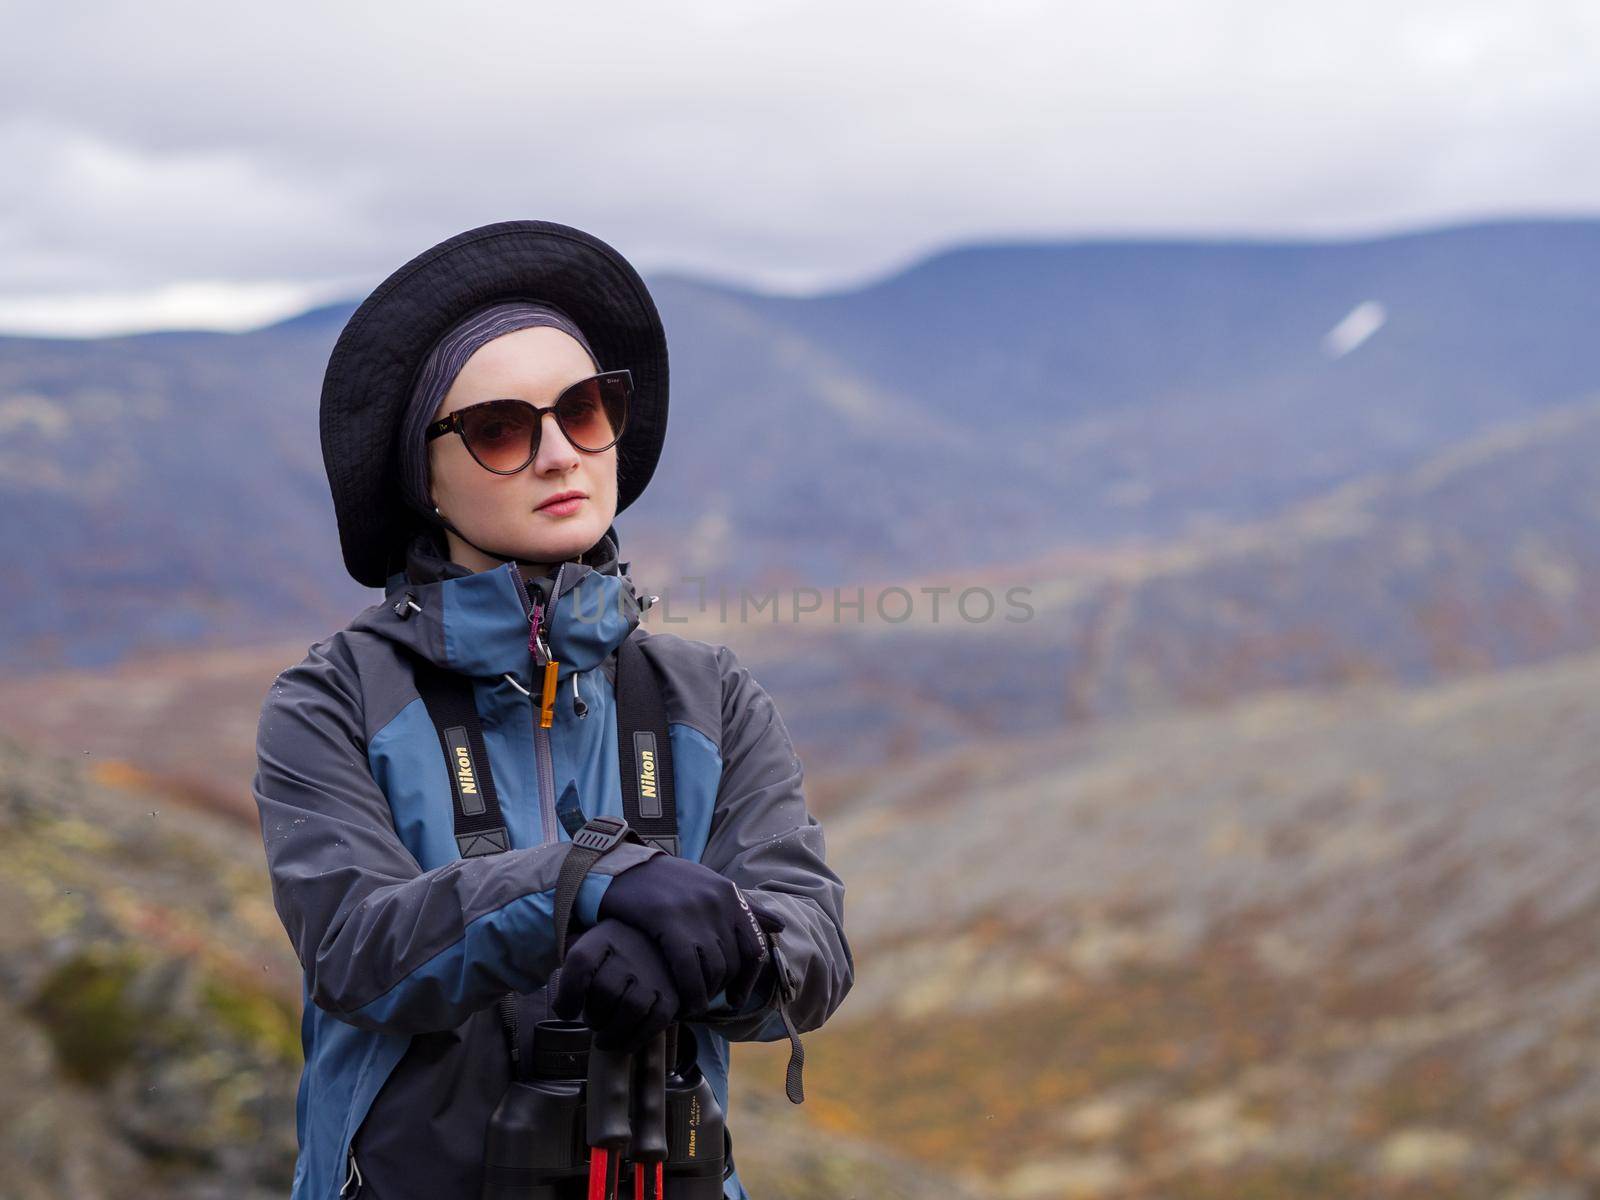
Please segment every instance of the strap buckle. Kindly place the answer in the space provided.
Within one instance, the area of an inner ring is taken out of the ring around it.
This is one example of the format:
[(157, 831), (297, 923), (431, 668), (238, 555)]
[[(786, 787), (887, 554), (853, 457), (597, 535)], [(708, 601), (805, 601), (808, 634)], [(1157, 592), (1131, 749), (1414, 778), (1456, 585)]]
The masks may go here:
[(573, 846), (597, 852), (602, 856), (630, 837), (637, 838), (624, 819), (602, 815), (591, 818), (572, 838)]

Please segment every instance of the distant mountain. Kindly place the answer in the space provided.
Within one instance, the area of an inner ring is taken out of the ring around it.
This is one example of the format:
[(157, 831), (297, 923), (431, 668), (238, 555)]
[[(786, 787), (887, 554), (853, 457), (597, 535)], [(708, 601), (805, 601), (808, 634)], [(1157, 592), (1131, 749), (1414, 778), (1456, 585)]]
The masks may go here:
[[(678, 286), (665, 290), (663, 305), (678, 341), (724, 352), (692, 355), (677, 374), (698, 428), (738, 430), (735, 455), (718, 438), (669, 440), (669, 453), (692, 468), (669, 472), (654, 511), (699, 512), (707, 490), (719, 496), (736, 530), (755, 530), (775, 562), (789, 543), (806, 573), (864, 557), (893, 572), (1016, 556), (1020, 548), (1156, 536), (1261, 516), (1354, 476), (1394, 468), (1487, 427), (1582, 399), (1600, 388), (1600, 344), (1589, 333), (1600, 312), (1590, 273), (1600, 261), (1600, 221), (1496, 223), (1365, 241), (1337, 243), (1131, 241), (971, 246), (950, 250), (872, 286), (811, 299), (773, 298)], [(1328, 338), (1354, 313), (1380, 323), (1364, 342)], [(739, 496), (771, 498), (755, 512), (740, 512)]]
[[(937, 622), (929, 598), (921, 598), (912, 621), (882, 620), (876, 588), (865, 591), (867, 619), (832, 620), (831, 602), (797, 625), (788, 616), (724, 626), (709, 622), (695, 636), (736, 641), (783, 703), (789, 727), (833, 762), (865, 762), (960, 741), (1066, 728), (1091, 720), (1222, 702), (1275, 688), (1320, 688), (1371, 679), (1419, 683), (1553, 659), (1600, 647), (1600, 407), (1599, 401), (1559, 410), (1464, 440), (1409, 468), (1358, 479), (1261, 521), (1124, 548), (1059, 552), (1034, 561), (888, 581), (891, 588), (947, 588)], [(966, 588), (978, 589), (967, 607), (974, 616), (995, 605), (988, 621), (962, 620), (955, 599)], [(903, 602), (890, 598), (881, 610), (897, 615)]]
[(339, 332), (358, 307), (358, 301), (345, 301), (320, 306), (271, 324), (255, 332), (264, 333), (309, 332), (329, 337), (329, 348)]
[[(1600, 387), (1599, 300), (1589, 282), (1600, 267), (1600, 221), (1504, 222), (1357, 242), (1086, 242), (971, 246), (940, 254), (876, 285), (808, 299), (772, 297), (668, 276), (653, 284), (672, 345), (673, 431), (647, 499), (619, 520), (625, 555), (662, 582), (702, 572), (733, 581), (788, 577), (816, 586), (1013, 561), (1058, 549), (1181, 535), (1264, 518), (1357, 477), (1411, 466), (1448, 444), (1585, 399)], [(343, 576), (317, 440), (316, 408), (325, 356), (354, 304), (346, 302), (245, 334), (175, 333), (91, 340), (0, 338), (0, 501), (7, 510), (0, 581), (9, 604), (0, 653), (5, 669), (106, 664), (135, 650), (235, 643), (336, 628), (372, 597)]]
[(171, 648), (259, 639), (288, 627), (338, 627), (370, 596), (339, 568), (316, 422), (319, 376), (333, 336), (323, 325), (290, 325), (252, 334), (185, 333), (88, 340), (0, 338), (0, 500), (6, 512), (0, 582), (9, 609), (0, 640), (0, 662), (10, 668), (107, 664), (141, 648)]

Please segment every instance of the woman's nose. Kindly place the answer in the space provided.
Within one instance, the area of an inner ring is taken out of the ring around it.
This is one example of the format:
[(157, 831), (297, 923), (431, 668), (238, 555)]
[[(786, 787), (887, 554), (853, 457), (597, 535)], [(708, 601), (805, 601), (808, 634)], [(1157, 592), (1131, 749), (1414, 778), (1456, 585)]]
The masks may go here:
[(552, 412), (540, 414), (542, 425), (539, 445), (533, 465), (536, 473), (568, 470), (577, 460), (579, 453), (567, 438)]

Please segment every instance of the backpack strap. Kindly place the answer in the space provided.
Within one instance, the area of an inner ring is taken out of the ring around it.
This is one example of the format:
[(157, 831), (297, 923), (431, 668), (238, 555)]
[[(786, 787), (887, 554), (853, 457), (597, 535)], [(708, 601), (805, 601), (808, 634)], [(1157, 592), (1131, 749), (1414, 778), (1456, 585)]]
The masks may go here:
[(624, 820), (645, 842), (676, 856), (679, 850), (672, 756), (662, 681), (640, 645), (643, 636), (636, 629), (618, 646), (615, 685), (619, 762)]

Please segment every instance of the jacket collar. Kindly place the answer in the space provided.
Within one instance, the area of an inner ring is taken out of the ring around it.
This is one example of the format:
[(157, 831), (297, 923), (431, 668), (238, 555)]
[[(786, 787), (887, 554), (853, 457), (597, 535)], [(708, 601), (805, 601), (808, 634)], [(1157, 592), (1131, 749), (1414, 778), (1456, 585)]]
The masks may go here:
[[(514, 561), (478, 573), (446, 558), (433, 530), (415, 533), (407, 549), (406, 568), (387, 578), (385, 600), (362, 614), (354, 625), (390, 639), (442, 667), (473, 676), (510, 675), (525, 683), (534, 676), (530, 642), (532, 605), (541, 604), (544, 641), (559, 666), (558, 678), (599, 665), (639, 624), (642, 600), (618, 554), (613, 530), (575, 562), (563, 562), (542, 576), (529, 580)], [(553, 589), (557, 592), (553, 606), (548, 602)]]

